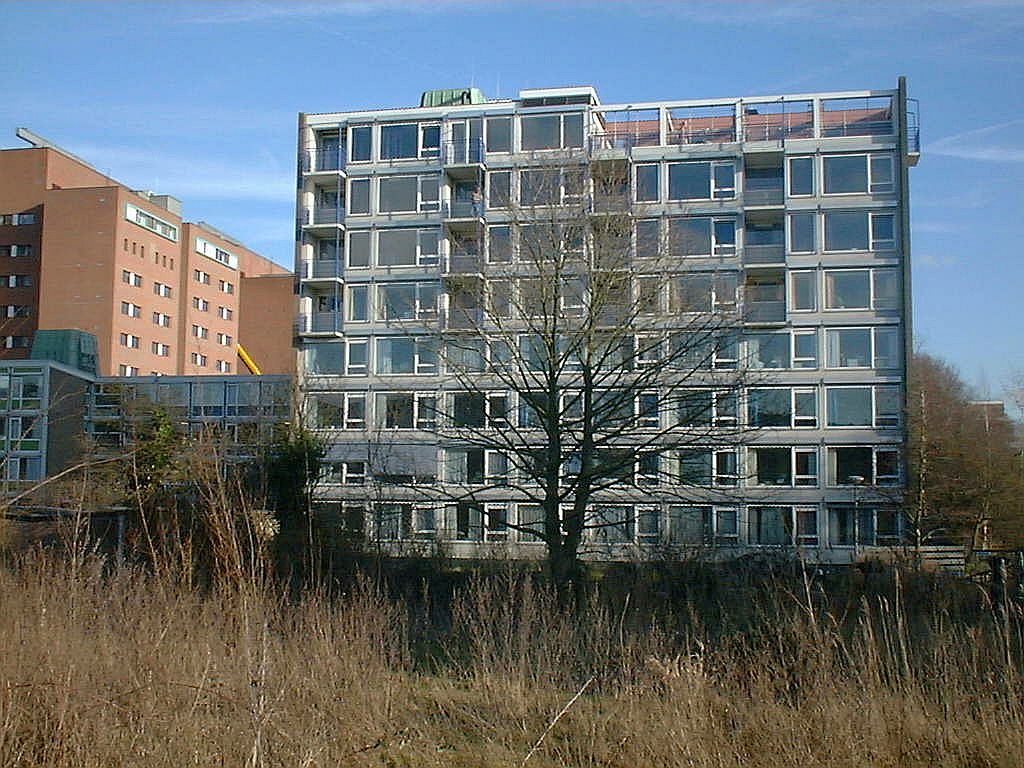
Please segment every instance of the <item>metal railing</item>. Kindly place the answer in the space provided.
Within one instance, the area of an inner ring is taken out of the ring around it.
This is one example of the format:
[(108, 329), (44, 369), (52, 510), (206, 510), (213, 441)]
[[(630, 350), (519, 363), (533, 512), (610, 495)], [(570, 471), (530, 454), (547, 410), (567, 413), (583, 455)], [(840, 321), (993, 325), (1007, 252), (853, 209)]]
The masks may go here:
[(345, 217), (345, 208), (342, 206), (318, 206), (307, 212), (307, 219), (311, 213), (311, 219), (305, 223), (314, 225), (325, 224), (334, 224), (343, 222)]
[(748, 301), (744, 302), (743, 315), (744, 321), (748, 323), (771, 323), (786, 322), (786, 304), (785, 300), (761, 301)]
[(296, 332), (300, 334), (339, 333), (343, 330), (343, 316), (341, 312), (322, 312), (318, 313), (303, 314), (298, 316), (295, 324)]
[(319, 279), (342, 278), (344, 266), (342, 260), (327, 260), (317, 259), (310, 262), (305, 262), (304, 279)]
[(726, 125), (710, 127), (687, 127), (670, 130), (667, 137), (667, 145), (681, 145), (727, 143), (736, 141), (735, 123), (731, 122)]
[(744, 204), (749, 205), (775, 205), (784, 203), (784, 183), (782, 177), (769, 179), (746, 178), (743, 189)]
[(445, 255), (443, 265), (443, 273), (449, 275), (469, 275), (482, 273), (484, 261), (482, 254), (459, 253)]
[(907, 148), (909, 153), (920, 153), (920, 128), (919, 103), (917, 99), (913, 99), (907, 98), (907, 105), (906, 115), (907, 123)]
[(471, 140), (443, 142), (441, 150), (441, 161), (443, 165), (460, 165), (483, 164), (485, 156), (485, 147), (482, 139), (475, 139)]
[(610, 131), (589, 134), (589, 142), (591, 151), (612, 150), (622, 150), (628, 152), (637, 147), (659, 146), (661, 141), (659, 131), (654, 131), (623, 133)]
[(846, 111), (822, 112), (821, 134), (822, 138), (869, 136), (881, 136), (892, 135), (894, 131), (893, 121), (889, 119), (881, 120), (847, 120)]
[(474, 201), (457, 200), (444, 202), (441, 207), (442, 213), (442, 218), (449, 219), (469, 219), (482, 218), (484, 214), (484, 203), (482, 199)]
[(742, 250), (742, 259), (744, 264), (762, 265), (777, 264), (785, 264), (786, 259), (785, 248), (784, 244), (763, 244), (761, 245), (745, 245)]
[(744, 115), (744, 137), (746, 141), (780, 141), (785, 139), (802, 138), (814, 138), (814, 132), (813, 119), (810, 113), (796, 115)]

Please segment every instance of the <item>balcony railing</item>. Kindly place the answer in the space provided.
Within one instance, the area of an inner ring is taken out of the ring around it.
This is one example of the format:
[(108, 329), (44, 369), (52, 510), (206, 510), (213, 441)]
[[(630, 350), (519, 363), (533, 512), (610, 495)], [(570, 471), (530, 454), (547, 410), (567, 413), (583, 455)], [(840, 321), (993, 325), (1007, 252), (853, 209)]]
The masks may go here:
[(310, 210), (307, 208), (306, 223), (316, 225), (343, 223), (345, 216), (345, 208), (340, 206), (318, 206)]
[(745, 301), (743, 316), (746, 323), (771, 323), (786, 322), (786, 302), (782, 300), (762, 301), (749, 301)]
[(317, 334), (340, 333), (343, 328), (343, 316), (341, 312), (322, 312), (299, 315), (296, 324), (296, 329), (298, 334)]
[(324, 260), (318, 259), (306, 263), (304, 275), (305, 279), (328, 279), (335, 278), (339, 279), (343, 277), (343, 262), (339, 260)]
[(782, 244), (762, 244), (760, 245), (745, 245), (743, 248), (743, 263), (746, 265), (772, 265), (785, 263), (785, 246)]
[(313, 152), (307, 152), (304, 161), (304, 170), (308, 172), (313, 169), (318, 172), (344, 170), (347, 155), (345, 147), (334, 147), (336, 148), (314, 150)]
[(751, 114), (744, 115), (744, 136), (746, 141), (780, 141), (785, 139), (806, 138), (814, 138), (814, 130), (812, 114), (808, 113), (778, 114), (767, 114), (763, 115)]
[(764, 179), (750, 178), (746, 179), (743, 190), (744, 204), (753, 206), (779, 205), (784, 203), (784, 186), (782, 178), (774, 179)]
[(717, 125), (690, 127), (680, 127), (669, 131), (667, 144), (674, 145), (710, 144), (735, 142), (736, 136), (734, 121), (730, 120)]
[(660, 131), (619, 132), (613, 131), (592, 133), (589, 138), (591, 151), (614, 150), (630, 151), (635, 147), (660, 146)]
[(484, 214), (484, 205), (483, 200), (473, 201), (457, 200), (455, 201), (449, 201), (442, 204), (442, 218), (447, 219), (471, 219), (482, 218)]
[(484, 143), (482, 139), (443, 142), (441, 156), (441, 163), (446, 166), (483, 164), (485, 155)]
[(483, 257), (481, 254), (463, 253), (455, 253), (445, 255), (443, 273), (451, 275), (470, 275), (482, 273), (483, 268)]
[(447, 309), (442, 317), (444, 329), (462, 330), (479, 328), (483, 324), (484, 318), (484, 311), (480, 308), (463, 308), (456, 307)]

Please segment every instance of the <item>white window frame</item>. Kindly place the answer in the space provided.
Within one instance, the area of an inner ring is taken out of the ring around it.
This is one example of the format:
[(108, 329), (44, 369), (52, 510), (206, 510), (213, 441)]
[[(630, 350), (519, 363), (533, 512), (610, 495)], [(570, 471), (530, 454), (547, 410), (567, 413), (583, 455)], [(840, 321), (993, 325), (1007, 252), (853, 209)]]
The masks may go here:
[[(890, 210), (878, 211), (863, 209), (848, 210), (844, 209), (831, 209), (821, 212), (820, 220), (821, 230), (821, 243), (824, 253), (853, 253), (867, 251), (873, 252), (895, 250), (899, 239), (899, 233), (897, 227), (897, 218), (895, 212)], [(827, 250), (828, 239), (825, 222), (827, 221), (827, 216), (833, 213), (861, 213), (867, 216), (868, 232), (868, 240), (866, 248), (857, 248), (837, 250)], [(875, 221), (886, 217), (892, 219), (893, 236), (892, 240), (884, 239), (876, 239), (875, 234)]]
[[(130, 270), (122, 270), (122, 282), (123, 282), (137, 288), (142, 287), (143, 281), (142, 275)], [(10, 287), (16, 287), (13, 283)], [(13, 278), (18, 276), (10, 276)]]
[[(790, 313), (813, 313), (818, 311), (819, 307), (818, 295), (819, 293), (819, 286), (818, 271), (814, 269), (800, 269), (796, 270), (787, 270), (788, 292), (787, 308)], [(798, 278), (809, 278), (812, 286), (812, 306), (808, 308), (798, 308), (796, 305), (796, 286)]]
[[(818, 329), (814, 328), (801, 328), (793, 329), (791, 333), (790, 367), (793, 369), (810, 370), (821, 368), (821, 353)], [(813, 360), (807, 357), (798, 357), (796, 340), (798, 336), (814, 337), (815, 341), (815, 356)], [(804, 365), (803, 363), (813, 362), (813, 365)]]
[[(367, 376), (372, 362), (370, 359), (370, 349), (372, 345), (369, 343), (369, 339), (360, 339), (358, 340), (348, 340), (345, 342), (344, 359), (344, 375), (349, 376)], [(352, 347), (357, 345), (363, 346), (365, 350), (364, 358), (366, 362), (358, 364), (351, 363), (351, 351)]]
[[(634, 400), (634, 415), (637, 427), (641, 429), (660, 429), (662, 422), (662, 415), (666, 409), (662, 407), (660, 393), (656, 390), (644, 390), (637, 394)], [(655, 398), (655, 414), (652, 416), (644, 413), (644, 398)]]
[(154, 294), (164, 298), (170, 298), (172, 294), (172, 286), (160, 282), (154, 282), (153, 286), (154, 290)]
[[(846, 483), (840, 482), (839, 478), (825, 477), (829, 487), (836, 488), (887, 487), (898, 486), (902, 484), (904, 476), (903, 458), (898, 447), (890, 445), (860, 445), (827, 446), (826, 455), (827, 460), (826, 475), (830, 474), (832, 463), (831, 456), (834, 451), (845, 448), (866, 448), (872, 451), (872, 478), (866, 478), (863, 484)], [(878, 471), (878, 453), (894, 453), (896, 457), (897, 474), (881, 476), (891, 482), (879, 483), (880, 477)]]
[[(631, 180), (632, 185), (632, 198), (634, 202), (640, 205), (655, 204), (661, 201), (663, 197), (663, 190), (665, 173), (663, 170), (663, 164), (659, 162), (634, 163)], [(639, 185), (637, 180), (638, 172), (641, 167), (650, 167), (652, 166), (657, 168), (657, 175), (656, 194), (654, 199), (646, 200), (640, 200), (637, 195), (639, 189)]]
[(827, 408), (829, 400), (828, 395), (831, 390), (842, 389), (868, 389), (870, 393), (871, 409), (870, 423), (866, 424), (842, 425), (831, 424), (831, 410), (827, 414), (825, 425), (830, 429), (852, 430), (865, 429), (880, 429), (897, 428), (902, 426), (903, 419), (902, 414), (899, 410), (892, 417), (879, 414), (879, 390), (887, 388), (895, 390), (899, 403), (900, 386), (895, 384), (881, 384), (877, 385), (863, 384), (855, 384), (853, 385), (828, 385), (825, 389), (825, 402)]
[(121, 332), (119, 335), (119, 339), (120, 345), (130, 349), (140, 349), (141, 341), (141, 337), (135, 334)]
[[(688, 203), (696, 201), (721, 200), (734, 200), (736, 196), (736, 185), (737, 169), (735, 160), (687, 160), (662, 163), (664, 170), (659, 172), (659, 194), (663, 183), (665, 201), (669, 203)], [(693, 198), (672, 198), (670, 180), (672, 166), (688, 164), (709, 164), (709, 197)], [(724, 166), (731, 166), (733, 173), (733, 187), (719, 187), (716, 182), (715, 173), (716, 169)]]
[[(342, 429), (347, 430), (365, 430), (367, 425), (368, 407), (368, 400), (365, 392), (343, 392), (342, 415)], [(352, 403), (362, 401), (363, 410), (363, 414), (362, 418), (354, 417), (351, 412), (352, 410)]]
[[(513, 125), (513, 148), (525, 153), (544, 152), (560, 152), (576, 150), (581, 151), (585, 146), (587, 138), (587, 112), (575, 110), (559, 112), (544, 112), (519, 114)], [(560, 139), (558, 147), (554, 147), (534, 149), (527, 149), (522, 146), (522, 119), (534, 117), (553, 117), (559, 117), (559, 129)], [(566, 139), (565, 120), (566, 116), (581, 116), (582, 129), (580, 146), (567, 146)]]
[[(895, 159), (893, 153), (889, 152), (875, 153), (856, 153), (835, 153), (823, 155), (820, 165), (820, 179), (816, 180), (820, 183), (819, 187), (823, 197), (830, 197), (856, 195), (889, 194), (895, 192)], [(848, 192), (827, 192), (825, 181), (827, 160), (837, 157), (865, 157), (867, 187), (864, 191)], [(889, 182), (876, 181), (873, 165), (877, 160), (887, 161), (889, 169)]]
[[(798, 156), (791, 156), (786, 158), (785, 175), (785, 196), (791, 198), (809, 198), (814, 197), (818, 188), (815, 158), (813, 155), (800, 155)], [(811, 191), (807, 193), (794, 194), (792, 191), (792, 162), (798, 161), (807, 160), (811, 162)]]
[[(898, 368), (902, 362), (898, 336), (896, 345), (897, 357), (893, 366), (882, 366), (878, 365), (879, 357), (879, 349), (878, 336), (879, 332), (886, 332), (893, 331), (898, 335), (901, 329), (900, 325), (875, 325), (873, 326), (851, 326), (831, 327), (825, 328), (825, 348), (826, 354), (825, 365), (830, 370), (866, 370), (875, 369), (882, 370)], [(870, 359), (865, 365), (857, 366), (832, 366), (828, 356), (829, 348), (829, 334), (852, 330), (868, 330), (870, 342)]]

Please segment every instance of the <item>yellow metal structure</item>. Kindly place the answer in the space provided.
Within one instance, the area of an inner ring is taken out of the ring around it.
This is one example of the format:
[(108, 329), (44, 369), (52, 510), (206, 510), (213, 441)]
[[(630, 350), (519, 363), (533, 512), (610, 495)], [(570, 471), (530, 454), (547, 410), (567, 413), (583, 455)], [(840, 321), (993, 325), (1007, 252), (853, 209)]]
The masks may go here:
[(255, 362), (240, 343), (237, 346), (237, 350), (238, 356), (253, 375), (261, 375), (261, 371)]

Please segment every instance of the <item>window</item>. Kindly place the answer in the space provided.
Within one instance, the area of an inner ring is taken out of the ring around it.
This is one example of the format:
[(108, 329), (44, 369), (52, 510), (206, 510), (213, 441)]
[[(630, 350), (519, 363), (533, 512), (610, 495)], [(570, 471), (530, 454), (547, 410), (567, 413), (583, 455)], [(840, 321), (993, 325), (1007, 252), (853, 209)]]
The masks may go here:
[(870, 506), (857, 503), (830, 505), (828, 509), (829, 545), (834, 547), (859, 545), (872, 546), (890, 546), (899, 544), (902, 539), (900, 528), (902, 520), (896, 508)]
[(826, 393), (829, 427), (890, 427), (899, 426), (901, 418), (900, 390), (898, 386), (881, 385), (877, 386), (855, 386), (827, 387)]
[(425, 176), (404, 176), (384, 177), (379, 180), (379, 213), (424, 212), (440, 210), (439, 176), (435, 175)]
[(369, 162), (372, 158), (372, 130), (370, 126), (357, 126), (350, 129), (350, 160), (353, 162)]
[(155, 295), (166, 298), (170, 298), (172, 294), (172, 290), (171, 286), (158, 282), (154, 282), (153, 287)]
[(365, 340), (348, 340), (345, 344), (345, 375), (367, 375), (368, 371), (368, 353), (369, 343)]
[(418, 157), (418, 132), (416, 123), (409, 124), (383, 125), (380, 130), (380, 159), (410, 159)]
[(153, 323), (159, 326), (168, 328), (171, 327), (171, 316), (164, 313), (154, 312), (152, 315), (152, 319)]
[(789, 215), (789, 249), (791, 253), (810, 253), (816, 251), (816, 238), (815, 227), (816, 213), (794, 213)]
[(30, 348), (32, 343), (32, 338), (28, 336), (16, 335), (8, 335), (3, 337), (3, 346), (8, 349), (19, 348)]
[(893, 214), (883, 213), (871, 213), (864, 211), (828, 211), (824, 213), (825, 251), (872, 250), (890, 250), (895, 248), (895, 218)]
[(2, 315), (8, 318), (25, 317), (30, 317), (32, 314), (32, 307), (29, 305), (4, 305), (2, 308)]
[(672, 253), (679, 256), (719, 256), (734, 255), (736, 251), (736, 223), (734, 219), (688, 218), (674, 218), (669, 220), (669, 243)]
[(225, 361), (221, 360), (217, 360), (215, 366), (216, 370), (220, 373), (231, 373), (232, 367), (230, 362)]
[(120, 333), (119, 336), (120, 345), (137, 350), (140, 346), (140, 337), (134, 334)]
[(138, 376), (140, 371), (138, 367), (122, 364), (118, 365), (119, 376)]
[(205, 327), (195, 324), (191, 325), (192, 336), (199, 339), (207, 339), (209, 336), (209, 329)]
[(792, 390), (788, 388), (761, 388), (748, 390), (748, 407), (747, 420), (749, 425), (760, 427), (790, 427), (792, 423), (793, 412), (792, 405)]
[(132, 318), (141, 318), (142, 309), (139, 305), (129, 302), (121, 301), (121, 314), (125, 315)]
[(205, 272), (205, 271), (197, 269), (193, 271), (193, 279), (197, 282), (201, 284), (209, 285), (211, 281), (211, 277), (209, 273)]
[(219, 280), (219, 290), (224, 293), (229, 295), (234, 294), (235, 287), (233, 283), (223, 280)]
[(387, 321), (398, 320), (427, 319), (437, 318), (438, 309), (439, 287), (438, 283), (386, 283), (378, 285), (378, 319)]
[(177, 242), (178, 237), (178, 231), (176, 226), (159, 218), (154, 215), (140, 209), (129, 202), (126, 206), (126, 220), (145, 228), (169, 240)]
[(523, 151), (574, 148), (583, 147), (583, 114), (579, 112), (575, 113), (521, 116), (520, 120), (521, 134), (521, 147)]
[(738, 453), (732, 450), (688, 449), (680, 452), (678, 460), (679, 470), (679, 481), (684, 485), (729, 487), (738, 485)]
[(201, 297), (194, 296), (192, 300), (192, 304), (193, 308), (199, 311), (204, 312), (208, 311), (210, 306), (209, 301)]
[(660, 199), (659, 184), (660, 164), (655, 163), (651, 164), (640, 164), (635, 167), (634, 176), (634, 194), (636, 202), (655, 202)]
[(520, 171), (520, 202), (525, 206), (558, 205), (581, 201), (584, 190), (584, 181), (582, 172), (577, 169), (546, 168), (544, 169), (528, 169)]
[(361, 430), (365, 428), (367, 423), (366, 418), (366, 396), (362, 393), (344, 393), (342, 422), (341, 426), (345, 429), (350, 430)]
[(32, 245), (28, 244), (16, 245), (0, 245), (0, 257), (30, 257), (32, 254)]
[(21, 213), (19, 214), (6, 214), (0, 215), (0, 225), (8, 225), (12, 226), (36, 224), (36, 215), (32, 213)]
[(127, 270), (122, 270), (122, 282), (130, 285), (134, 287), (142, 287), (142, 277), (140, 274)]
[(369, 322), (369, 286), (365, 285), (356, 285), (348, 287), (348, 320), (354, 322)]
[(825, 272), (826, 308), (850, 310), (867, 309), (897, 309), (900, 303), (898, 271), (891, 269), (863, 269), (859, 270), (830, 270)]
[(437, 265), (439, 258), (439, 244), (438, 231), (434, 229), (389, 229), (378, 232), (377, 262), (379, 266), (428, 266)]
[(898, 449), (888, 447), (847, 446), (828, 448), (828, 483), (832, 486), (897, 485), (900, 481), (900, 466)]
[(231, 346), (233, 342), (232, 336), (218, 331), (217, 340), (218, 344), (225, 346)]
[(226, 320), (231, 320), (233, 317), (233, 311), (230, 307), (218, 306), (218, 315), (221, 319)]
[(360, 179), (350, 179), (349, 184), (348, 207), (347, 211), (349, 215), (364, 215), (370, 213), (370, 179), (366, 178)]
[(475, 392), (460, 392), (452, 395), (452, 426), (459, 427), (482, 428), (486, 421), (486, 398), (483, 393)]
[(805, 271), (789, 271), (790, 287), (790, 294), (789, 309), (794, 312), (813, 311), (817, 310), (816, 297), (816, 290), (817, 272), (810, 270)]
[(170, 346), (167, 344), (153, 341), (151, 344), (151, 352), (155, 355), (162, 357), (168, 357), (170, 353)]
[(735, 196), (735, 175), (734, 164), (730, 162), (689, 162), (668, 164), (668, 199), (673, 201), (682, 200), (731, 199)]
[(814, 487), (818, 485), (818, 458), (817, 447), (756, 447), (748, 449), (749, 474), (752, 484), (764, 486), (781, 486)]
[(592, 529), (591, 536), (597, 542), (603, 544), (625, 544), (633, 541), (634, 520), (632, 507), (628, 505), (596, 504), (593, 508), (593, 513), (587, 523)]
[(238, 269), (238, 257), (234, 254), (202, 238), (196, 238), (195, 250), (198, 253), (227, 266), (232, 269)]
[(427, 375), (437, 373), (437, 359), (436, 342), (433, 338), (419, 337), (390, 337), (378, 339), (376, 349), (376, 369), (378, 374), (404, 374)]
[(494, 208), (507, 208), (511, 200), (511, 171), (493, 171), (487, 173), (488, 203), (489, 207)]
[(497, 117), (486, 119), (486, 149), (488, 153), (510, 153), (512, 144), (512, 117)]
[(746, 335), (747, 363), (748, 367), (754, 369), (782, 369), (790, 367), (790, 335), (786, 333), (762, 333)]
[(827, 361), (830, 368), (894, 368), (899, 366), (898, 329), (891, 326), (880, 326), (873, 328), (848, 328), (836, 329), (830, 328), (826, 330)]
[(432, 430), (436, 429), (438, 411), (436, 395), (416, 393), (388, 393), (377, 395), (377, 417), (383, 427), (393, 429), (409, 429)]
[(349, 246), (347, 250), (347, 266), (353, 268), (364, 268), (370, 266), (371, 238), (371, 232), (367, 231), (358, 231), (349, 234)]
[(803, 196), (810, 196), (814, 194), (814, 175), (813, 168), (815, 160), (811, 157), (795, 157), (789, 159), (788, 164), (789, 173), (788, 177), (789, 187), (789, 193), (790, 197)]
[(792, 368), (818, 368), (818, 338), (817, 329), (798, 329), (793, 331), (792, 338)]
[(440, 154), (441, 126), (437, 124), (426, 124), (419, 126), (420, 143), (419, 148), (419, 156), (422, 158), (438, 158)]
[(644, 219), (635, 221), (635, 253), (638, 258), (657, 258), (662, 252), (661, 227), (661, 219)]
[(891, 155), (850, 155), (824, 156), (823, 162), (824, 194), (847, 194), (890, 193), (894, 191), (894, 180), (893, 159)]

